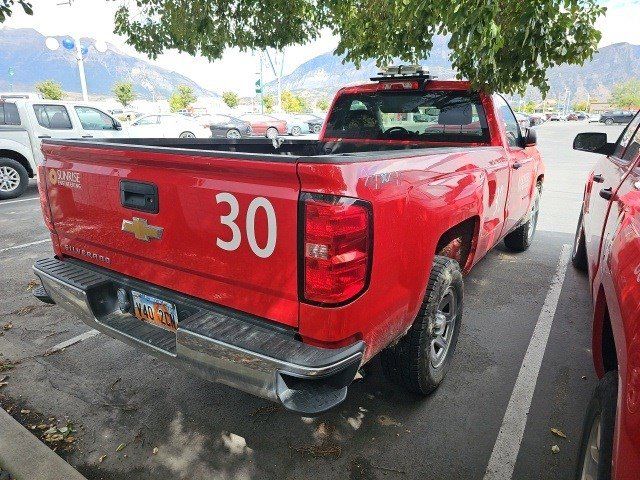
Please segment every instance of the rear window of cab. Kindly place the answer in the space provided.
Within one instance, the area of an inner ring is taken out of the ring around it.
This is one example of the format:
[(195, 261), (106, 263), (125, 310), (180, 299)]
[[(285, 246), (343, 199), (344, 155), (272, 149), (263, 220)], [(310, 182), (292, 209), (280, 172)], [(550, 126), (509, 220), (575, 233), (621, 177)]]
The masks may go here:
[(326, 126), (325, 137), (352, 139), (397, 140), (434, 142), (473, 143), (489, 143), (489, 131), (485, 114), (479, 95), (465, 91), (417, 91), (380, 91), (342, 94), (336, 101)]

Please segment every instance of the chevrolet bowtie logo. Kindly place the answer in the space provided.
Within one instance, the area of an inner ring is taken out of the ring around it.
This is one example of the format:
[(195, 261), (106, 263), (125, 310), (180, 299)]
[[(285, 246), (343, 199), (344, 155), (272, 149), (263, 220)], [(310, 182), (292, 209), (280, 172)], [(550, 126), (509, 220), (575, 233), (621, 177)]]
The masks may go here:
[(148, 242), (151, 239), (161, 239), (163, 232), (163, 228), (154, 226), (148, 224), (146, 219), (135, 217), (133, 217), (131, 221), (127, 220), (123, 220), (121, 230), (134, 235), (136, 239)]

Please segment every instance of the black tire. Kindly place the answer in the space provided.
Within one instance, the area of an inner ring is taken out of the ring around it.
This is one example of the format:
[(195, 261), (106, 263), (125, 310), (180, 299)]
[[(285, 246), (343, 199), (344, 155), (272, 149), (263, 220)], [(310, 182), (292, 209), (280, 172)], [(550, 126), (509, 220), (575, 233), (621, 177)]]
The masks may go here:
[[(460, 267), (456, 261), (447, 257), (435, 256), (424, 299), (416, 318), (406, 335), (395, 344), (381, 352), (381, 363), (387, 377), (411, 392), (426, 395), (434, 391), (444, 379), (455, 351), (463, 313), (463, 281)], [(442, 356), (435, 365), (433, 361), (432, 344), (436, 335), (438, 313), (443, 302), (454, 297), (456, 303), (450, 319), (446, 321), (442, 336), (447, 335), (449, 348), (440, 351)]]
[[(585, 478), (593, 478), (593, 480), (610, 480), (614, 431), (615, 425), (618, 387), (618, 371), (611, 371), (606, 373), (595, 389), (585, 416), (575, 476), (576, 480), (583, 480), (583, 471), (589, 467), (593, 468), (592, 475)], [(596, 462), (591, 455), (590, 440), (593, 430), (598, 428), (598, 416), (600, 420), (600, 441), (598, 447), (598, 458)]]
[(189, 131), (183, 131), (179, 136), (179, 138), (196, 138), (195, 134), (193, 132)]
[(583, 213), (581, 212), (580, 214), (573, 245), (572, 256), (572, 263), (575, 268), (581, 271), (586, 272), (588, 269), (588, 265), (585, 239), (583, 223)]
[(517, 252), (521, 252), (527, 250), (531, 244), (536, 231), (539, 211), (539, 203), (542, 190), (542, 186), (539, 182), (536, 187), (536, 190), (528, 220), (513, 231), (508, 234), (504, 239), (504, 243), (509, 250)]
[[(0, 200), (12, 199), (21, 196), (27, 188), (29, 181), (29, 176), (27, 171), (23, 165), (11, 158), (1, 157), (0, 160)], [(10, 183), (3, 183), (3, 176), (7, 175), (6, 182), (12, 182)], [(17, 173), (18, 183), (15, 187), (13, 187), (16, 177)]]

